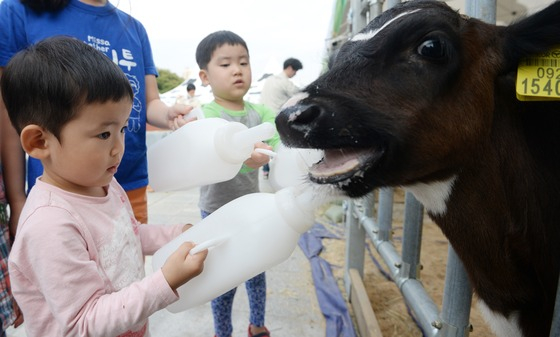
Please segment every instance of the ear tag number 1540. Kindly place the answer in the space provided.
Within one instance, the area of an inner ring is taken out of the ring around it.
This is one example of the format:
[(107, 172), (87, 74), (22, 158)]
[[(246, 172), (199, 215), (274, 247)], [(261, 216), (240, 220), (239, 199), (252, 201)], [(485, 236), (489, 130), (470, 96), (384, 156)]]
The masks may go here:
[(560, 46), (546, 53), (528, 58), (522, 59), (519, 64), (516, 85), (516, 90), (517, 98), (522, 101), (533, 100), (560, 100)]

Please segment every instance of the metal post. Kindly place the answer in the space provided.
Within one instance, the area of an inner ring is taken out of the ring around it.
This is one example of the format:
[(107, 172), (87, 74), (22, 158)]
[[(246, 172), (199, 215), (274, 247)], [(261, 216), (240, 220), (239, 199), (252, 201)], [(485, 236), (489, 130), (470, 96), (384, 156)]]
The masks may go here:
[(386, 0), (385, 3), (385, 8), (388, 9), (389, 9), (395, 6), (400, 3), (402, 2), (399, 0)]
[(377, 236), (379, 240), (384, 241), (391, 241), (392, 237), (392, 224), (393, 212), (394, 190), (391, 188), (383, 188), (379, 190), (378, 213), (377, 221), (378, 231)]
[(362, 198), (362, 204), (363, 214), (368, 217), (374, 218), (375, 200), (375, 196), (373, 192), (371, 192)]
[(555, 307), (553, 313), (553, 320), (550, 332), (550, 337), (559, 337), (560, 335), (560, 279), (557, 286), (557, 289)]
[(367, 23), (367, 19), (365, 15), (362, 14), (363, 10), (363, 7), (362, 0), (352, 0), (351, 6), (352, 16), (352, 32), (351, 30), (352, 35), (355, 35), (365, 27)]
[(459, 259), (451, 245), (448, 245), (448, 254), (445, 283), (440, 325), (441, 329), (437, 336), (454, 337), (465, 337), (469, 335), (471, 328), (469, 321), (472, 297), (472, 289), (462, 262)]
[(478, 18), (485, 22), (493, 24), (496, 23), (496, 6), (497, 0), (474, 0), (472, 1), (465, 1), (465, 13), (470, 16)]
[(402, 251), (402, 264), (400, 270), (400, 275), (403, 277), (417, 279), (419, 275), (420, 267), (420, 255), (422, 234), (423, 218), (423, 206), (411, 193), (407, 192), (405, 198), (405, 206), (404, 225)]
[(350, 290), (351, 284), (349, 272), (350, 269), (356, 269), (363, 279), (365, 248), (365, 232), (363, 227), (359, 224), (358, 219), (355, 213), (355, 203), (351, 200), (345, 201), (347, 209), (346, 212), (346, 234), (345, 269), (344, 276), (346, 293), (350, 295)]
[(369, 5), (369, 19), (368, 21), (373, 19), (382, 13), (383, 3), (383, 1), (381, 0), (370, 0)]

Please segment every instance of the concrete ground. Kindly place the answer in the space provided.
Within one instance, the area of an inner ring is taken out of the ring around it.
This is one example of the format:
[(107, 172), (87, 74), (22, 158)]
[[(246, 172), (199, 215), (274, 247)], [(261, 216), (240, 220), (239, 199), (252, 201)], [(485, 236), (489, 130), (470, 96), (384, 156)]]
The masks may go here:
[[(267, 302), (266, 325), (274, 337), (292, 337), (296, 336), (315, 337), (325, 336), (325, 320), (318, 303), (308, 261), (298, 246), (289, 259), (267, 271)], [(150, 319), (150, 332), (153, 337), (202, 337), (214, 335), (212, 316), (209, 303), (174, 315), (165, 309), (155, 313)], [(167, 223), (188, 222), (195, 223), (201, 219), (197, 205), (198, 199), (198, 188), (186, 191), (176, 192), (150, 192), (148, 197), (150, 223)], [(248, 301), (244, 286), (240, 286), (236, 295), (233, 312), (234, 336), (247, 336), (248, 316)], [(16, 329), (10, 328), (7, 332), (7, 337), (26, 337), (24, 327)], [(146, 272), (151, 274), (151, 259), (149, 256), (146, 260)], [(261, 189), (267, 191), (266, 181)]]

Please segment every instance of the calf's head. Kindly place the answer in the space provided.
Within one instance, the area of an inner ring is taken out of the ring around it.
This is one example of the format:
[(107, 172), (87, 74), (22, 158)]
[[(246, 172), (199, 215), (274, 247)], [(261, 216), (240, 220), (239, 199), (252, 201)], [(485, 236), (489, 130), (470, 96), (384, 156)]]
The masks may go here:
[(436, 1), (410, 1), (385, 12), (342, 46), (330, 69), (288, 102), (275, 121), (283, 142), (289, 146), (324, 150), (324, 159), (310, 169), (309, 177), (314, 183), (334, 185), (352, 197), (364, 195), (376, 187), (405, 185), (421, 182), (427, 183), (452, 177), (469, 161), (481, 160), (476, 156), (485, 151), (498, 110), (516, 109), (514, 85), (517, 64), (521, 58), (545, 51), (560, 43), (560, 4), (556, 3), (543, 11), (507, 27), (498, 27), (459, 14), (444, 3)]

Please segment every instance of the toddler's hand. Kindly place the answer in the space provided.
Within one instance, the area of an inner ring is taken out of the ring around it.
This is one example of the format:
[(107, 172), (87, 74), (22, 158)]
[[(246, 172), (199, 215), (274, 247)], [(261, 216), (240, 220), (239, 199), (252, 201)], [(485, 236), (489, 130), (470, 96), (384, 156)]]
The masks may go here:
[(199, 275), (203, 270), (203, 264), (208, 254), (208, 250), (204, 250), (194, 255), (189, 254), (190, 250), (195, 246), (192, 242), (185, 242), (174, 252), (170, 255), (164, 264), (161, 269), (164, 276), (169, 285), (174, 291), (181, 286), (193, 278)]
[[(251, 152), (251, 157), (244, 162), (245, 165), (251, 168), (256, 169), (266, 164), (270, 161), (270, 157), (267, 155), (253, 150), (252, 154)], [(260, 148), (266, 149), (268, 150), (272, 150), (272, 147), (262, 142), (259, 142), (255, 144), (255, 149)]]

